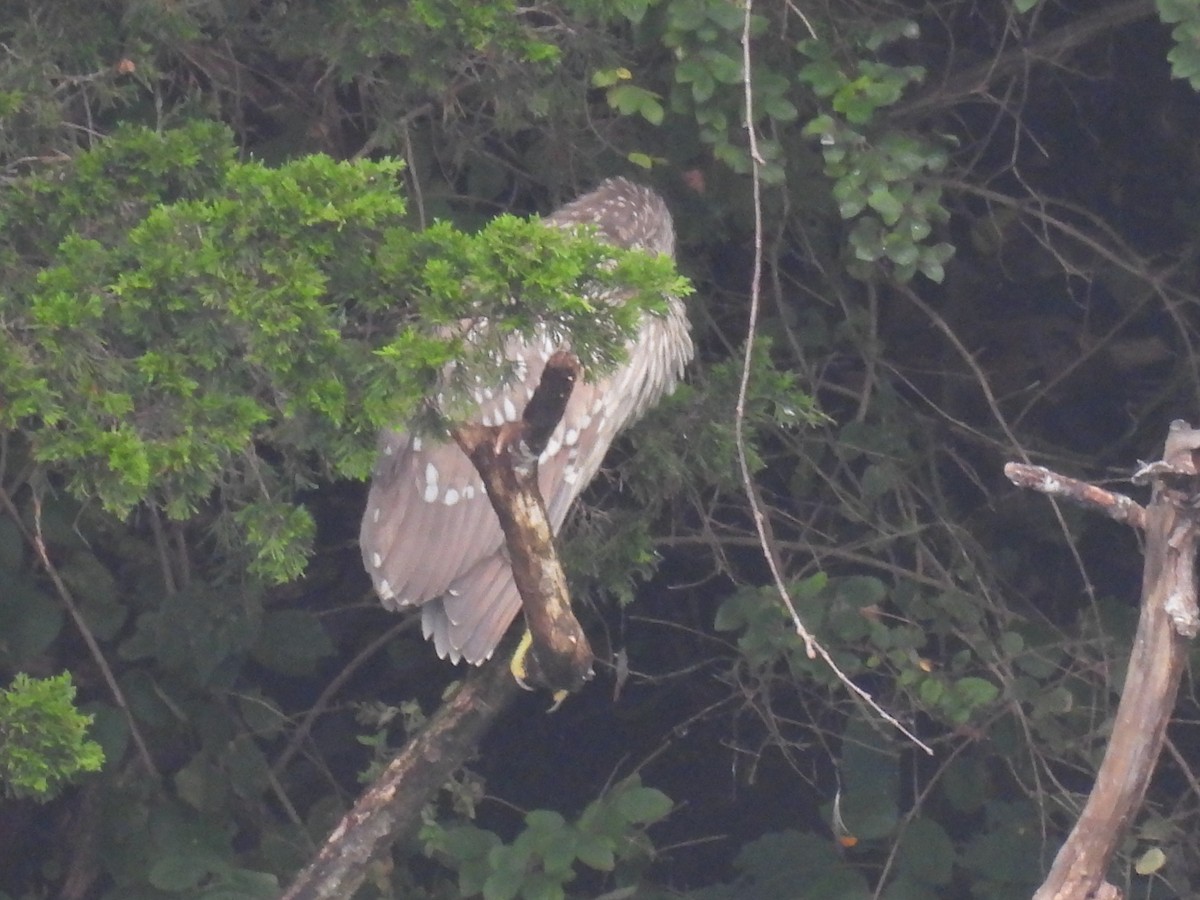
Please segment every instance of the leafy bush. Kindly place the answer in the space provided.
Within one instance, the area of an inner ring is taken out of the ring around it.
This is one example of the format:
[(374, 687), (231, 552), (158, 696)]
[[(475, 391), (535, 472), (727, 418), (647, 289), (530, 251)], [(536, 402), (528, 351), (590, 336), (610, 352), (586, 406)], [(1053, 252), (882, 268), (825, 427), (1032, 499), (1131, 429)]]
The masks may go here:
[(83, 773), (99, 771), (104, 761), (104, 755), (99, 744), (87, 738), (86, 733), (94, 717), (81, 714), (74, 706), (75, 689), (68, 672), (44, 679), (34, 679), (19, 673), (9, 686), (0, 693), (0, 779), (6, 795), (43, 801), (53, 798)]

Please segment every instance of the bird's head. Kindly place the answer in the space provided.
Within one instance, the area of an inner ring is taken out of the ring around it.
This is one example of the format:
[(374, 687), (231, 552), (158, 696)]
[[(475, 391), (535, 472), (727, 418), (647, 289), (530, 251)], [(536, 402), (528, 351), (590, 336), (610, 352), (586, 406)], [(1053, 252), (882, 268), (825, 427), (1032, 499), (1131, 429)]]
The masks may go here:
[(663, 198), (654, 190), (621, 177), (606, 179), (593, 191), (560, 208), (545, 219), (548, 223), (561, 227), (582, 224), (596, 226), (600, 237), (608, 243), (623, 249), (638, 249), (674, 258), (675, 236), (672, 217)]

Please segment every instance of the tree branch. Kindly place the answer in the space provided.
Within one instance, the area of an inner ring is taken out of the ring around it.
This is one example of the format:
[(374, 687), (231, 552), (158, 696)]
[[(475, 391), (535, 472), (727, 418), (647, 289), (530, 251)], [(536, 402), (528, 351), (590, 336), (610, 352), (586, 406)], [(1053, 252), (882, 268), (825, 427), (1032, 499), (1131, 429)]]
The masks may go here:
[(1126, 523), (1140, 530), (1145, 528), (1146, 509), (1130, 498), (1082, 481), (1058, 474), (1046, 468), (1022, 463), (1007, 463), (1004, 468), (1004, 473), (1015, 485), (1066, 500), (1089, 510), (1099, 512), (1117, 521)]
[(1062, 59), (1068, 52), (1093, 40), (1101, 35), (1155, 14), (1155, 0), (1126, 0), (1100, 8), (1087, 16), (1077, 19), (1030, 42), (1016, 46), (989, 60), (951, 75), (940, 84), (906, 102), (897, 105), (888, 116), (891, 121), (898, 122), (918, 120), (968, 99), (981, 97), (998, 81), (1041, 63), (1054, 63)]
[(1200, 444), (1200, 434), (1178, 419), (1171, 427), (1162, 461), (1143, 466), (1134, 479), (1154, 485), (1150, 504), (1145, 510), (1129, 499), (1036, 467), (1007, 465), (1004, 472), (1016, 483), (1071, 500), (1145, 530), (1146, 549), (1140, 617), (1111, 737), (1086, 804), (1033, 900), (1115, 900), (1121, 896), (1119, 888), (1104, 881), (1111, 858), (1140, 806), (1162, 748), (1188, 650), (1187, 639), (1197, 631), (1195, 565), (1200, 536), (1200, 514), (1196, 507), (1200, 486), (1195, 457)]
[(145, 772), (157, 779), (160, 775), (136, 720), (127, 702), (118, 680), (73, 596), (51, 558), (43, 535), (41, 502), (37, 491), (33, 493), (33, 514), (34, 530), (31, 534), (24, 524), (15, 503), (5, 490), (0, 489), (0, 502), (24, 540), (31, 545), (43, 569), (49, 577), (63, 605), (83, 640), (115, 703), (124, 716), (133, 742)]
[[(576, 357), (560, 351), (551, 357), (521, 421), (492, 428), (470, 423), (454, 430), (454, 438), (477, 466), (505, 532), (514, 574), (535, 645), (530, 652), (537, 667), (530, 675), (551, 687), (575, 689), (591, 674), (592, 652), (574, 615), (537, 484), (537, 461), (562, 416), (581, 368)], [(422, 809), (473, 752), (498, 713), (515, 698), (519, 689), (500, 653), (494, 661), (472, 672), (341, 820), (309, 866), (297, 878), (280, 900), (328, 900), (350, 896), (364, 880), (368, 864), (384, 846), (414, 831)]]
[(574, 355), (560, 351), (551, 356), (521, 421), (494, 427), (472, 424), (457, 427), (453, 436), (478, 470), (503, 529), (514, 576), (533, 643), (526, 661), (526, 679), (552, 690), (576, 691), (592, 674), (593, 654), (584, 632), (573, 613), (565, 577), (554, 546), (553, 536), (538, 485), (538, 459), (562, 416), (581, 367)]
[(284, 894), (280, 900), (330, 900), (352, 896), (365, 877), (370, 862), (381, 848), (413, 832), (420, 820), (421, 811), (453, 773), (470, 757), (497, 715), (516, 697), (519, 689), (500, 658), (470, 673), (453, 695), (438, 710), (418, 735), (413, 737), (339, 823), (316, 856)]

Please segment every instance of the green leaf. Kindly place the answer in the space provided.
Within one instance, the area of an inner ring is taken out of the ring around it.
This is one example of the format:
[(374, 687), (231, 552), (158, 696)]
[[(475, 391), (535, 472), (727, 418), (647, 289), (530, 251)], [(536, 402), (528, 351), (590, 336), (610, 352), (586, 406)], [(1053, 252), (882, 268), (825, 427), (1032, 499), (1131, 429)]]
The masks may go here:
[(979, 759), (973, 756), (960, 756), (949, 764), (943, 774), (942, 788), (947, 799), (955, 810), (965, 813), (972, 813), (980, 809), (986, 801), (990, 782), (987, 771)]
[(706, 10), (709, 20), (715, 23), (724, 30), (732, 32), (739, 32), (743, 27), (744, 10), (737, 4), (726, 2), (709, 2)]
[(726, 84), (740, 84), (742, 80), (742, 65), (740, 60), (718, 50), (704, 50), (701, 54), (708, 72), (718, 82)]
[(655, 98), (652, 97), (645, 100), (641, 105), (639, 111), (643, 118), (652, 124), (657, 126), (662, 124), (664, 117), (664, 109), (661, 103)]
[(641, 22), (650, 4), (650, 0), (616, 0), (616, 7), (619, 13), (629, 21), (635, 25)]
[(80, 714), (74, 706), (75, 690), (69, 673), (43, 679), (33, 679), (20, 672), (8, 688), (0, 693), (0, 782), (6, 795), (49, 800), (81, 773), (99, 770), (104, 760), (100, 746), (85, 736), (92, 717)]
[(578, 835), (573, 827), (566, 826), (550, 832), (544, 833), (536, 843), (535, 848), (542, 861), (542, 868), (546, 874), (565, 879), (572, 877), (572, 867), (577, 855)]
[(577, 858), (584, 864), (596, 870), (605, 872), (612, 871), (615, 866), (614, 846), (611, 838), (603, 835), (583, 835), (575, 849)]
[(700, 71), (691, 81), (691, 93), (693, 102), (698, 105), (707, 103), (715, 93), (717, 82), (706, 68)]
[(816, 96), (822, 98), (830, 97), (843, 88), (847, 83), (847, 78), (836, 62), (831, 59), (826, 59), (811, 63), (803, 67), (799, 74), (800, 79), (808, 83)]
[(1040, 693), (1030, 713), (1035, 720), (1047, 717), (1061, 716), (1071, 711), (1075, 705), (1075, 698), (1070, 689), (1063, 685), (1056, 685), (1047, 690)]
[(566, 822), (562, 815), (552, 810), (538, 809), (525, 814), (525, 822), (528, 828), (538, 831), (556, 832), (566, 827)]
[(1011, 631), (1005, 631), (1000, 634), (997, 642), (999, 647), (1004, 655), (1010, 657), (1014, 657), (1021, 653), (1025, 648), (1025, 641), (1023, 637), (1019, 632)]
[(874, 188), (867, 197), (867, 204), (878, 213), (885, 224), (890, 226), (896, 224), (904, 210), (904, 206), (891, 192), (886, 186), (881, 185)]
[(696, 0), (677, 0), (669, 5), (669, 26), (671, 30), (681, 32), (694, 32), (703, 26), (707, 18), (707, 3)]
[(271, 873), (242, 869), (227, 869), (220, 873), (214, 885), (206, 889), (197, 896), (197, 900), (272, 900), (280, 895), (280, 887), (277, 877)]
[(929, 707), (933, 707), (937, 706), (945, 695), (946, 691), (944, 684), (936, 678), (930, 677), (921, 682), (918, 693), (922, 703)]
[(761, 111), (779, 123), (787, 123), (795, 121), (799, 115), (799, 110), (791, 101), (784, 97), (774, 96), (766, 99), (761, 106)]
[(0, 656), (10, 668), (21, 668), (45, 650), (61, 631), (65, 615), (60, 603), (43, 593), (24, 574), (13, 574), (8, 579), (4, 590), (0, 592)]
[(489, 875), (484, 883), (482, 892), (485, 900), (513, 900), (521, 890), (525, 877), (525, 872), (518, 870), (496, 870)]
[(1142, 876), (1149, 876), (1159, 871), (1167, 862), (1167, 855), (1160, 847), (1152, 847), (1144, 852), (1135, 862), (1135, 871)]
[(617, 799), (617, 808), (627, 821), (637, 824), (650, 824), (665, 818), (671, 811), (674, 802), (664, 793), (656, 789), (638, 786), (619, 792)]
[(943, 885), (948, 883), (952, 877), (955, 860), (955, 848), (948, 834), (939, 824), (928, 818), (919, 817), (910, 821), (903, 831), (901, 850), (896, 856), (899, 869), (918, 881), (931, 885)]
[(885, 599), (887, 591), (886, 587), (880, 579), (870, 576), (847, 576), (836, 580), (834, 584), (838, 598), (849, 606), (859, 609), (880, 603)]
[(663, 109), (657, 95), (650, 91), (632, 84), (620, 84), (609, 89), (607, 93), (607, 99), (610, 106), (616, 109), (624, 115), (631, 115), (638, 113), (655, 124), (661, 123), (663, 115)]
[(591, 81), (592, 85), (596, 87), (610, 87), (617, 84), (622, 81), (632, 79), (632, 74), (629, 69), (622, 67), (611, 69), (599, 70), (593, 74)]
[(982, 706), (992, 702), (999, 696), (999, 688), (990, 681), (982, 678), (969, 676), (957, 680), (954, 684), (953, 689), (958, 698), (971, 706)]
[(151, 866), (147, 874), (147, 880), (152, 886), (171, 893), (180, 893), (198, 887), (213, 871), (212, 859), (205, 855), (173, 855), (159, 858)]
[(1197, 18), (1198, 12), (1194, 0), (1156, 0), (1156, 5), (1158, 16), (1164, 23), (1172, 24)]

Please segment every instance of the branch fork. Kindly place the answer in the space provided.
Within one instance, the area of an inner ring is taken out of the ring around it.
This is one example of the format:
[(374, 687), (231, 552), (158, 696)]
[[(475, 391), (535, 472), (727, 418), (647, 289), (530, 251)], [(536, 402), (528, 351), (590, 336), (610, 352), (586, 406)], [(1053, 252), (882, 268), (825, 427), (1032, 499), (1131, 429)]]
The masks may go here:
[(1200, 432), (1181, 419), (1171, 423), (1161, 460), (1141, 464), (1132, 481), (1152, 486), (1150, 503), (1144, 508), (1129, 498), (1039, 467), (1014, 463), (1005, 466), (1005, 475), (1015, 484), (1065, 499), (1129, 524), (1145, 534), (1145, 561), (1139, 622), (1109, 743), (1082, 812), (1033, 900), (1120, 900), (1121, 890), (1104, 879), (1113, 855), (1140, 806), (1165, 739), (1190, 641), (1200, 631), (1195, 572), (1200, 533)]
[(538, 386), (519, 421), (492, 427), (474, 423), (457, 426), (452, 435), (480, 474), (503, 531), (515, 580), (532, 643), (521, 661), (522, 680), (557, 691), (577, 691), (592, 675), (593, 654), (582, 628), (573, 613), (566, 580), (554, 546), (553, 535), (538, 485), (538, 461), (560, 420), (582, 368), (577, 358), (567, 351), (558, 351), (549, 358)]
[[(537, 483), (537, 463), (561, 417), (582, 367), (572, 354), (561, 352), (552, 355), (521, 421), (498, 426), (462, 425), (455, 429), (454, 438), (476, 465), (504, 530), (514, 574), (533, 641), (528, 657), (528, 679), (556, 690), (576, 690), (591, 676), (592, 651), (574, 615)], [(365, 879), (370, 863), (387, 845), (412, 835), (420, 821), (421, 811), (456, 769), (469, 758), (496, 717), (519, 693), (507, 668), (495, 660), (470, 673), (424, 727), (405, 746), (341, 820), (312, 861), (283, 894), (281, 900), (332, 900), (350, 896)]]

